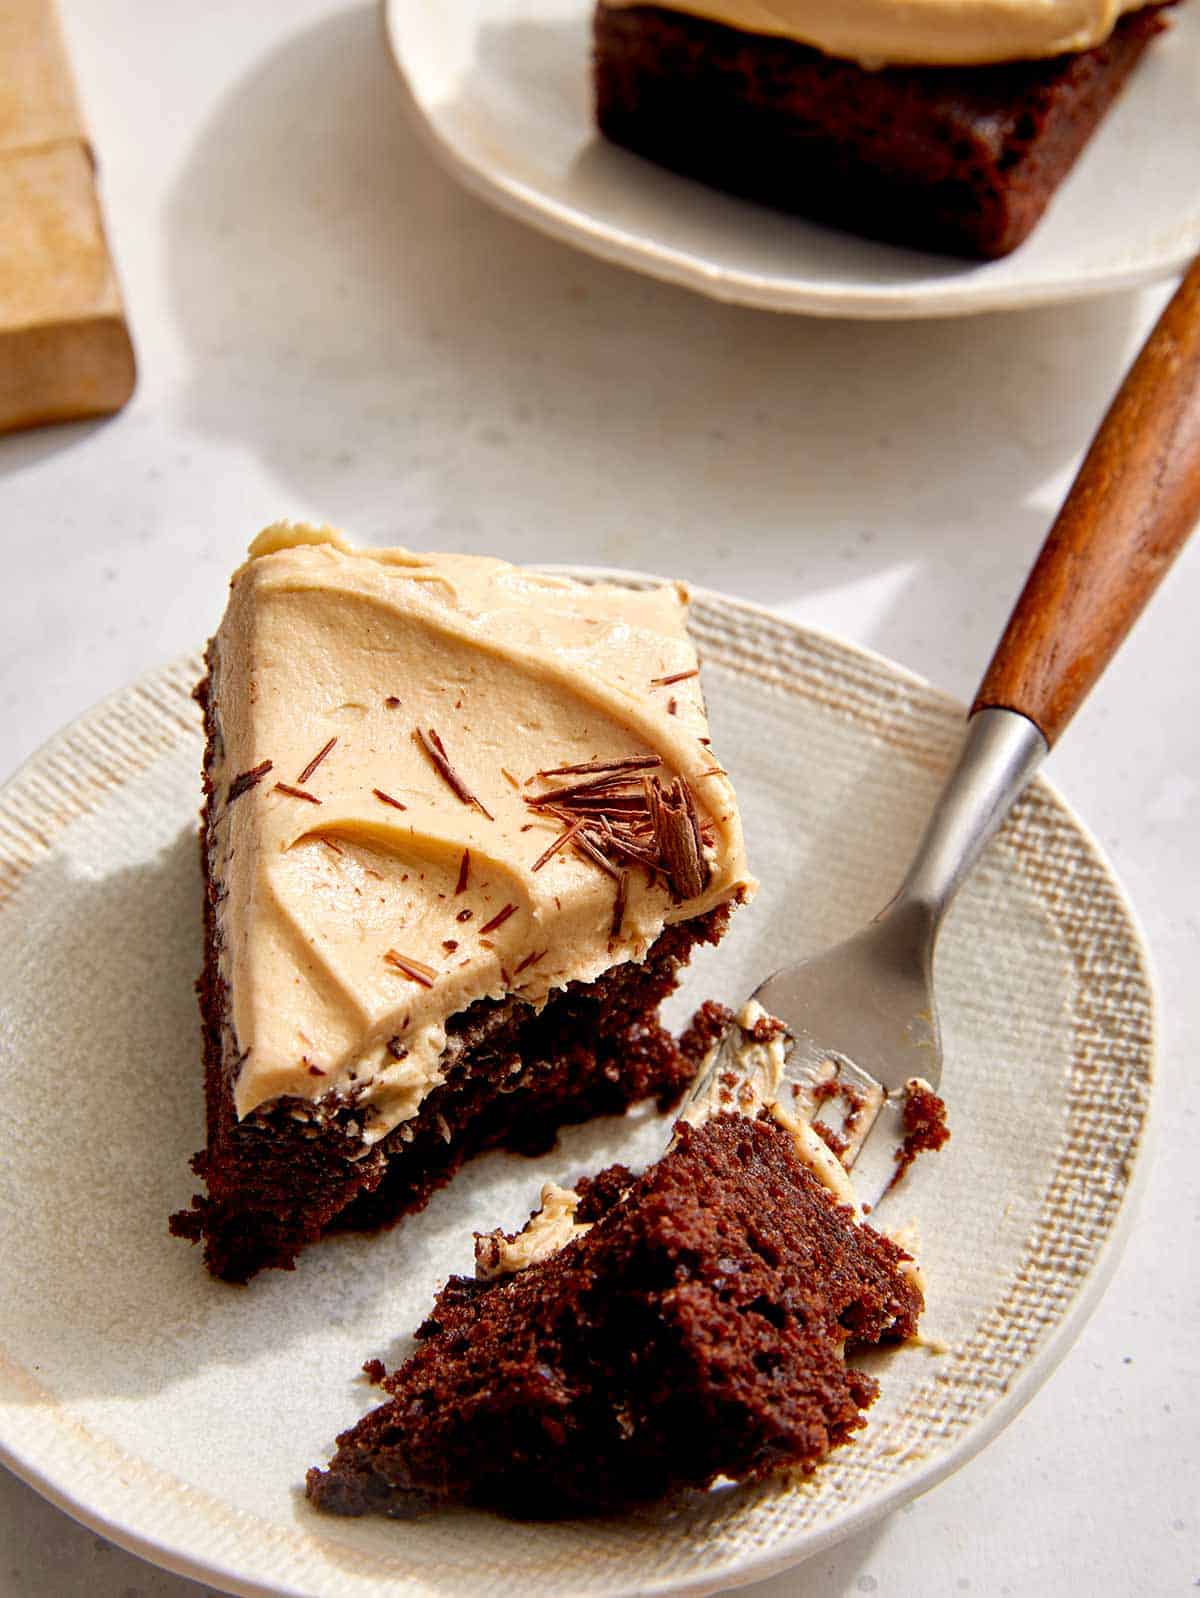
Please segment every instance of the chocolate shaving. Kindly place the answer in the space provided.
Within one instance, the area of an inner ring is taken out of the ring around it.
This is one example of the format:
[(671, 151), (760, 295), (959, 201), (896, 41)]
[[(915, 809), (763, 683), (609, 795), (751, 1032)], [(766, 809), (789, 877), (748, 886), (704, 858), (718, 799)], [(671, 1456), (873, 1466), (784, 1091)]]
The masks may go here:
[(514, 975), (520, 974), (524, 971), (542, 960), (550, 950), (545, 949), (539, 952), (532, 952), (528, 955), (515, 967)]
[(395, 950), (387, 950), (383, 957), (387, 963), (411, 980), (427, 988), (431, 988), (439, 973), (432, 967), (422, 962), (403, 955)]
[(447, 939), (442, 942), (443, 949), (449, 953), (455, 952), (459, 946), (457, 940), (453, 939)]
[(517, 904), (509, 902), (501, 910), (478, 930), (481, 937), (495, 931), (509, 919), (517, 910)]
[(393, 709), (399, 708), (401, 701), (396, 695), (388, 695), (385, 700), (386, 708)]
[(670, 686), (679, 682), (699, 676), (699, 668), (695, 667), (690, 669), (664, 676), (651, 679), (651, 686), (662, 687)]
[(678, 710), (678, 701), (675, 697), (671, 697), (668, 702), (667, 707), (668, 715), (677, 716)]
[(278, 782), (274, 786), (275, 790), (292, 797), (301, 799), (315, 805), (319, 805), (323, 802), (314, 795), (298, 787)]
[(261, 764), (236, 776), (231, 783), (226, 799), (226, 808), (245, 793), (255, 786), (274, 768), (271, 760), (264, 760)]
[(694, 800), (694, 793), (690, 785), (681, 779), (679, 783), (682, 793), (688, 817), (691, 824), (697, 854), (700, 858), (704, 879), (704, 885), (706, 887), (711, 873), (704, 858), (702, 831)]
[(659, 872), (660, 862), (656, 856), (620, 832), (614, 831), (607, 835), (607, 841), (618, 855), (646, 867), (654, 872)]
[(338, 844), (329, 838), (322, 836), (319, 841), (338, 856), (344, 855), (344, 851)]
[(631, 776), (623, 772), (611, 772), (607, 774), (592, 776), (586, 780), (550, 789), (541, 794), (528, 796), (525, 802), (535, 809), (551, 804), (560, 804), (590, 795), (617, 794), (635, 790)]
[(436, 730), (431, 727), (427, 729), (414, 729), (414, 737), (426, 753), (434, 766), (458, 798), (464, 803), (476, 807), (488, 820), (494, 820), (493, 815), (467, 785), (451, 763), (442, 740)]
[(400, 811), (405, 811), (407, 806), (382, 790), (373, 787), (372, 791), (373, 795), (381, 802)]
[(568, 796), (566, 805), (557, 807), (551, 804), (538, 805), (538, 811), (559, 815), (608, 816), (611, 820), (623, 815), (633, 820), (646, 816), (646, 806), (643, 793), (638, 792), (620, 792), (582, 795), (574, 797)]
[(455, 896), (461, 895), (465, 890), (468, 884), (470, 865), (470, 850), (465, 848), (461, 859), (455, 892)]
[(465, 909), (457, 912), (456, 920), (460, 923), (464, 923), (472, 919), (473, 911), (469, 909)]
[(568, 824), (562, 832), (557, 836), (532, 865), (531, 869), (534, 873), (539, 870), (564, 847), (573, 840), (584, 824), (583, 818), (578, 818)]
[(295, 780), (301, 785), (307, 782), (322, 762), (332, 750), (338, 741), (336, 736), (330, 738), (317, 754), (312, 758)]
[(578, 779), (526, 797), (526, 804), (538, 815), (556, 817), (565, 828), (537, 861), (534, 870), (567, 846), (617, 881), (629, 863), (646, 869), (648, 886), (663, 878), (676, 903), (699, 895), (712, 875), (704, 850), (708, 838), (698, 819), (692, 790), (684, 780), (676, 779), (666, 786), (649, 768), (662, 764), (657, 757), (635, 756), (624, 762), (589, 762), (578, 768), (558, 768), (541, 776), (583, 775)]
[(629, 878), (629, 870), (623, 869), (617, 879), (617, 886), (612, 918), (610, 935), (614, 940), (620, 937), (626, 908)]
[(698, 826), (690, 789), (682, 779), (678, 779), (666, 790), (656, 778), (647, 781), (647, 798), (654, 825), (656, 843), (673, 897), (678, 902), (699, 896), (707, 885), (710, 871), (701, 849)]
[(577, 764), (542, 770), (537, 773), (538, 777), (545, 778), (573, 775), (594, 774), (605, 772), (626, 772), (655, 768), (661, 764), (660, 757), (653, 755), (638, 755), (609, 760), (597, 759)]
[(518, 791), (520, 790), (520, 784), (517, 778), (509, 771), (501, 765), (500, 770), (502, 775), (508, 781), (512, 787)]
[(588, 829), (582, 829), (573, 841), (575, 849), (609, 875), (615, 878), (619, 876), (618, 869), (598, 845), (596, 835)]

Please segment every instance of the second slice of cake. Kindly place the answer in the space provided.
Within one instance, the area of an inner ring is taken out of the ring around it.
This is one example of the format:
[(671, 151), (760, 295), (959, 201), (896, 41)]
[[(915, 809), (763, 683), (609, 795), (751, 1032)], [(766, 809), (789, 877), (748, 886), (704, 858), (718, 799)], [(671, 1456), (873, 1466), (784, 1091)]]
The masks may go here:
[(561, 1124), (619, 1110), (648, 1094), (670, 1103), (692, 1069), (656, 1018), (693, 946), (722, 936), (731, 905), (752, 890), (732, 787), (711, 751), (695, 653), (686, 633), (686, 595), (676, 586), (637, 590), (537, 574), (478, 557), (353, 550), (332, 531), (280, 526), (260, 536), (237, 575), (199, 693), (206, 715), (205, 789), (206, 963), (200, 986), (206, 1050), (207, 1146), (194, 1163), (208, 1190), (171, 1223), (177, 1234), (202, 1239), (211, 1272), (241, 1282), (265, 1266), (290, 1266), (301, 1247), (335, 1227), (380, 1225), (422, 1205), (470, 1153), (492, 1146), (544, 1150)]

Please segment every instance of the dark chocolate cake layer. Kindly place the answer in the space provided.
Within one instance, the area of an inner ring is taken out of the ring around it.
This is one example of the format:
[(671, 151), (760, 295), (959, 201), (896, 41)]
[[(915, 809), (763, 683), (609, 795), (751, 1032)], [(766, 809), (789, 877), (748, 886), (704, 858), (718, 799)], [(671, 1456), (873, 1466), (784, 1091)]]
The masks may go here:
[[(208, 1190), (170, 1221), (173, 1234), (204, 1242), (208, 1270), (225, 1281), (244, 1282), (264, 1267), (291, 1268), (300, 1249), (334, 1228), (375, 1228), (421, 1208), (471, 1154), (497, 1146), (535, 1154), (551, 1146), (559, 1126), (620, 1111), (642, 1098), (656, 1097), (665, 1109), (677, 1098), (696, 1067), (657, 1022), (657, 1008), (674, 987), (694, 946), (720, 939), (731, 911), (725, 906), (665, 929), (643, 962), (617, 965), (592, 984), (570, 984), (537, 1012), (517, 1000), (479, 1002), (451, 1022), (444, 1082), (427, 1096), (418, 1113), (370, 1149), (362, 1141), (353, 1101), (344, 1098), (328, 1107), (286, 1100), (238, 1122), (232, 1091), (239, 1059), (228, 1019), (228, 996), (219, 972), (218, 902), (206, 848), (217, 797), (209, 786), (205, 812), (205, 967), (198, 984), (204, 1039), (208, 1142), (192, 1163)], [(216, 728), (206, 683), (196, 693), (205, 710), (211, 769)]]
[(607, 138), (664, 166), (740, 195), (889, 241), (972, 257), (994, 258), (1010, 252), (1028, 236), (1150, 41), (1163, 26), (1164, 6), (1150, 6), (1123, 17), (1106, 43), (1093, 49), (1046, 60), (971, 67), (895, 68), (871, 71), (788, 40), (751, 34), (653, 5), (610, 9), (601, 3), (595, 14), (595, 89), (597, 122)]
[(752, 1480), (787, 1466), (810, 1469), (858, 1430), (877, 1391), (874, 1380), (846, 1365), (845, 1352), (913, 1334), (922, 1305), (921, 1292), (899, 1266), (908, 1257), (886, 1237), (855, 1223), (799, 1161), (790, 1135), (772, 1120), (722, 1114), (698, 1128), (682, 1125), (671, 1151), (638, 1179), (617, 1166), (581, 1186), (577, 1219), (595, 1224), (546, 1260), (492, 1282), (453, 1277), (437, 1299), (417, 1353), (382, 1383), (393, 1397), (341, 1436), (330, 1468), (308, 1473), (308, 1496), (321, 1509), (344, 1514), (391, 1513), (442, 1503), (472, 1504), (534, 1519), (615, 1510), (683, 1488), (704, 1488), (718, 1477)]

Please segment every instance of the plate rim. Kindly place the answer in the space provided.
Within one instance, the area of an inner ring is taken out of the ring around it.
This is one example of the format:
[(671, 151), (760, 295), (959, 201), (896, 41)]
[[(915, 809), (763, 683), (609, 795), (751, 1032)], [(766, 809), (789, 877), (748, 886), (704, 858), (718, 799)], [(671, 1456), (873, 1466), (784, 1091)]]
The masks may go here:
[[(1139, 1136), (1128, 1164), (1129, 1174), (1115, 1216), (1070, 1304), (990, 1409), (971, 1424), (948, 1449), (823, 1526), (798, 1533), (794, 1542), (747, 1555), (729, 1554), (701, 1574), (669, 1575), (605, 1589), (611, 1598), (701, 1598), (767, 1579), (822, 1553), (928, 1491), (973, 1459), (1021, 1413), (1070, 1351), (1106, 1291), (1125, 1248), (1143, 1197), (1157, 1125), (1158, 1067), (1162, 1038), (1159, 990), (1152, 956), (1141, 920), (1100, 842), (1050, 778), (1039, 774), (1033, 782), (1045, 790), (1072, 829), (1078, 833), (1122, 913), (1147, 1004), (1146, 1093)], [(135, 1512), (126, 1517), (97, 1509), (25, 1446), (23, 1450), (0, 1431), (0, 1463), (62, 1511), (137, 1556), (181, 1576), (214, 1585), (242, 1598), (317, 1598), (317, 1588), (276, 1579), (268, 1584), (239, 1572), (218, 1558), (192, 1553), (140, 1526)], [(835, 653), (864, 660), (965, 714), (964, 702), (910, 668), (871, 648), (785, 616), (767, 606), (704, 586), (684, 583), (693, 599), (730, 609), (829, 646)], [(192, 649), (134, 676), (64, 724), (24, 759), (0, 786), (0, 801), (67, 742), (144, 686), (191, 673), (201, 653)], [(615, 581), (637, 586), (674, 581), (640, 570), (571, 563), (543, 563), (541, 569), (592, 581)], [(395, 1586), (388, 1575), (379, 1576), (380, 1590), (432, 1597), (436, 1590), (419, 1576)], [(125, 1451), (97, 1436), (97, 1445)]]
[(1192, 233), (1155, 263), (1087, 272), (1070, 278), (1045, 276), (1031, 283), (972, 287), (970, 277), (956, 280), (956, 286), (921, 290), (917, 299), (911, 289), (840, 286), (834, 291), (793, 285), (749, 272), (711, 266), (675, 247), (646, 244), (614, 226), (598, 227), (583, 213), (516, 178), (489, 173), (471, 161), (457, 145), (445, 138), (417, 95), (405, 65), (398, 18), (405, 0), (377, 0), (379, 26), (408, 118), (431, 153), (468, 192), (512, 218), (568, 246), (615, 265), (726, 304), (813, 318), (865, 321), (926, 321), (1061, 305), (1145, 287), (1178, 276), (1200, 247), (1200, 208), (1192, 220)]

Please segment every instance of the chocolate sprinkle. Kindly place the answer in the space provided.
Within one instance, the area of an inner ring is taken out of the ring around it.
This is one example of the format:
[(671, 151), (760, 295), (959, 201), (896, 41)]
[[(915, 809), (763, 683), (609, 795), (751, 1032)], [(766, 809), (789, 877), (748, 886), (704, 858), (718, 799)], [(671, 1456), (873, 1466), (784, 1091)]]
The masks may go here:
[(509, 919), (517, 910), (517, 904), (509, 902), (478, 930), (481, 937), (495, 931)]
[(616, 940), (621, 934), (626, 908), (629, 878), (629, 869), (623, 869), (618, 878), (611, 925), (611, 937)]
[(488, 820), (495, 820), (492, 814), (467, 785), (451, 763), (442, 740), (436, 730), (431, 727), (427, 729), (416, 728), (413, 735), (440, 774), (458, 798), (464, 803), (476, 807)]
[(338, 741), (336, 736), (330, 738), (327, 742), (309, 762), (296, 779), (297, 784), (305, 784), (332, 750)]
[(382, 790), (373, 787), (372, 791), (373, 795), (381, 802), (400, 811), (405, 811), (407, 806)]
[(536, 872), (549, 862), (552, 857), (575, 838), (576, 834), (582, 829), (584, 823), (582, 818), (577, 818), (569, 823), (564, 829), (543, 852), (531, 867), (531, 871)]
[(226, 808), (245, 793), (255, 786), (274, 768), (271, 760), (264, 760), (261, 764), (236, 776), (231, 783), (226, 799)]
[(386, 962), (406, 977), (427, 988), (431, 988), (438, 975), (436, 969), (422, 962), (403, 955), (395, 950), (387, 950), (383, 957)]
[(699, 673), (699, 667), (690, 668), (670, 675), (651, 679), (651, 686), (666, 687), (685, 680), (697, 677)]
[(468, 884), (470, 868), (470, 850), (465, 848), (461, 859), (455, 892), (455, 896), (461, 895), (465, 890)]
[(301, 799), (315, 805), (319, 805), (323, 802), (314, 795), (298, 787), (278, 782), (274, 786), (275, 790), (292, 797)]
[(651, 769), (661, 765), (661, 758), (652, 754), (611, 759), (597, 759), (587, 762), (538, 771), (537, 775), (542, 778), (609, 772), (624, 772)]
[[(559, 804), (587, 796), (614, 795), (630, 790), (633, 778), (625, 772), (612, 771), (607, 774), (593, 776), (583, 781), (566, 784), (526, 798), (526, 803), (536, 809), (552, 804)], [(639, 766), (633, 770), (645, 769)]]
[(599, 846), (596, 834), (587, 829), (582, 829), (573, 841), (575, 849), (609, 875), (615, 878), (619, 876), (618, 869)]

